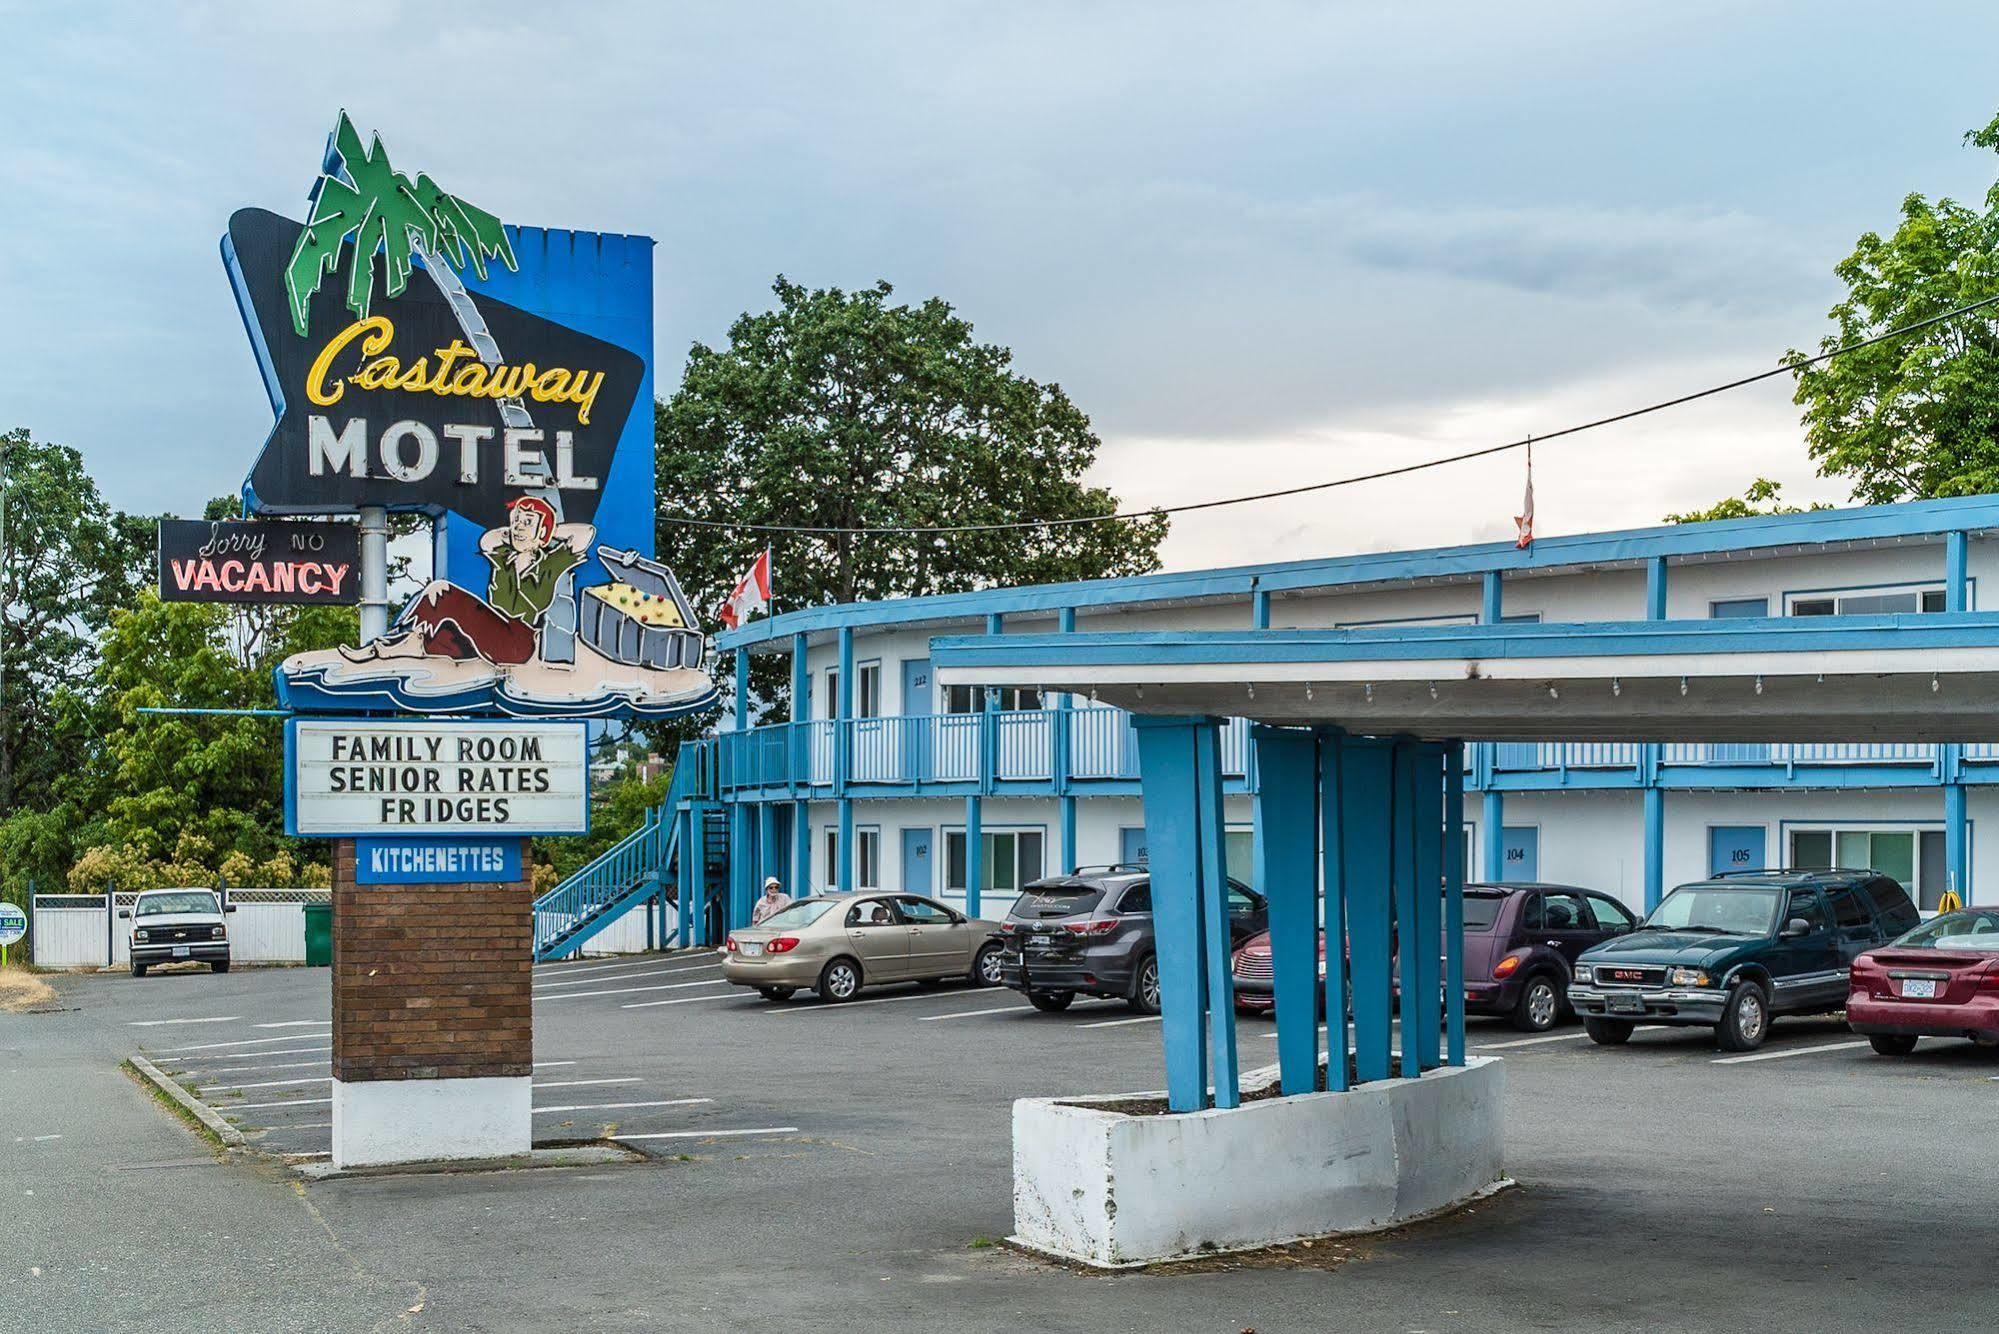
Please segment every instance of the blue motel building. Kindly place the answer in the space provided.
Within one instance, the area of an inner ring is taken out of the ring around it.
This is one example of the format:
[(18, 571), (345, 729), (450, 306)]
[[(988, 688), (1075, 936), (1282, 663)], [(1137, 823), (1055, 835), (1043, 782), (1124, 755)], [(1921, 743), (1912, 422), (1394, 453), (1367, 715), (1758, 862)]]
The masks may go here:
[[(746, 920), (758, 884), (772, 874), (792, 893), (873, 887), (929, 894), (977, 916), (999, 917), (1023, 884), (1078, 866), (1147, 860), (1134, 716), (1088, 694), (1039, 684), (943, 684), (933, 646), (974, 636), (1086, 636), (1130, 632), (1404, 629), (1538, 624), (1542, 640), (1612, 624), (1732, 621), (1775, 634), (1808, 617), (1892, 627), (1979, 609), (1979, 585), (1999, 580), (1999, 497), (1975, 497), (1542, 538), (1527, 549), (1489, 543), (805, 608), (719, 635), (716, 644), (736, 679), (733, 707), (712, 733), (682, 750), (669, 799), (638, 834), (544, 900), (543, 954), (574, 949), (644, 897), (645, 877), (681, 904), (681, 929), (701, 939)], [(1462, 747), (1460, 822), (1466, 880), (1554, 880), (1604, 890), (1643, 911), (1675, 884), (1718, 872), (1766, 867), (1872, 866), (1901, 880), (1926, 910), (1952, 891), (1968, 903), (1999, 897), (1999, 838), (1978, 840), (1981, 820), (1999, 828), (1999, 744), (1871, 740), (1863, 713), (1840, 741), (1623, 741), (1565, 737), (1551, 707), (1548, 739), (1475, 742)], [(1224, 844), (1229, 874), (1255, 883), (1259, 768), (1251, 724), (1234, 717), (1220, 731)], [(751, 658), (785, 656), (789, 699), (769, 711), (746, 688)]]

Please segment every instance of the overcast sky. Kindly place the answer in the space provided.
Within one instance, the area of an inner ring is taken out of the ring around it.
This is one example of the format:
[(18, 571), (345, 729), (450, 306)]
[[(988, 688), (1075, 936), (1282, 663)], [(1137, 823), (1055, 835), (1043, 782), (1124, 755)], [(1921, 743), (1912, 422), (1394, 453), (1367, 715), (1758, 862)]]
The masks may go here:
[[(1999, 164), (1959, 140), (1999, 110), (1999, 6), (1937, 3), (1079, 4), (619, 4), (35, 5), (0, 3), (0, 422), (79, 447), (115, 505), (186, 513), (239, 485), (270, 416), (216, 251), (229, 212), (252, 203), (298, 216), (328, 128), (343, 106), (396, 157), (512, 221), (656, 236), (658, 381), (670, 392), (691, 341), (721, 342), (734, 315), (769, 303), (772, 276), (851, 287), (886, 277), (905, 298), (945, 297), (1034, 377), (1063, 384), (1106, 441), (1098, 476), (1131, 505), (1191, 500), (1390, 466), (1595, 416), (1761, 368), (1826, 331), (1835, 265), (1864, 229), (1891, 227), (1906, 192), (1981, 197)], [(1847, 499), (1807, 461), (1784, 379), (1736, 395), (1536, 451), (1541, 532), (1646, 524), (1771, 475), (1798, 498)], [(1395, 481), (1179, 520), (1165, 554), (1173, 568), (1510, 536), (1522, 478), (1517, 454)]]

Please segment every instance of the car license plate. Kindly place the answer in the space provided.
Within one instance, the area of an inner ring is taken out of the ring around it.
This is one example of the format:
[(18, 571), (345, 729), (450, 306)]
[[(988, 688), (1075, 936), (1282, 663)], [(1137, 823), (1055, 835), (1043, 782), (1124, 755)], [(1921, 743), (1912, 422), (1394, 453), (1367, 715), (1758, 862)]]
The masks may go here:
[(761, 956), (764, 952), (764, 943), (756, 941), (745, 941), (740, 943), (740, 949), (742, 954), (749, 957)]
[(1909, 999), (1935, 999), (1937, 992), (1937, 982), (1932, 979), (1904, 979), (1901, 983), (1901, 997)]
[(183, 946), (177, 946), (172, 948), (171, 954), (173, 958), (186, 958), (190, 957), (190, 952), (189, 947)]
[(1608, 993), (1607, 998), (1607, 1005), (1610, 1012), (1617, 1013), (1644, 1013), (1644, 1006), (1640, 997), (1632, 993)]

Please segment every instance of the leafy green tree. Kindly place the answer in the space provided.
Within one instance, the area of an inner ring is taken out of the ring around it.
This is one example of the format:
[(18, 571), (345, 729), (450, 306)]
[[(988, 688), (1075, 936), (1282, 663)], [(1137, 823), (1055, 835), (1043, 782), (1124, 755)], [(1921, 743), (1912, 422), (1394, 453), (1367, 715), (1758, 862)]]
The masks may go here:
[(76, 738), (59, 715), (62, 693), (80, 688), (89, 672), (92, 638), (106, 626), (114, 609), (130, 605), (143, 582), (154, 542), (152, 521), (117, 513), (104, 502), (76, 449), (36, 440), (23, 428), (0, 435), (6, 524), (4, 561), (0, 561), (0, 738), (0, 819), (20, 804), (46, 809), (42, 795), (70, 765)]
[[(1822, 475), (1848, 478), (1855, 498), (1864, 504), (1999, 491), (1999, 307), (1993, 307), (1797, 371), (1796, 402), (1802, 407), (1808, 449)], [(1867, 231), (1836, 271), (1848, 293), (1830, 312), (1837, 329), (1821, 340), (1821, 350), (1829, 350), (1999, 294), (1999, 182), (1975, 205), (1913, 193), (1902, 202), (1900, 222), (1888, 236)], [(1999, 151), (1999, 117), (1964, 137), (1967, 145)], [(1796, 366), (1806, 354), (1792, 351), (1786, 359)]]
[[(1019, 375), (1006, 348), (976, 341), (972, 325), (940, 299), (896, 305), (886, 281), (861, 291), (809, 290), (780, 276), (773, 285), (777, 308), (737, 318), (724, 349), (694, 344), (680, 387), (656, 411), (660, 554), (679, 574), (702, 616), (709, 616), (767, 541), (772, 547), (779, 609), (1011, 585), (1134, 574), (1155, 570), (1169, 520), (1161, 514), (1130, 522), (952, 534), (782, 535), (672, 523), (679, 516), (718, 523), (878, 529), (1078, 517), (1117, 510), (1115, 494), (1082, 481), (1101, 445), (1087, 417), (1058, 386)], [(777, 695), (775, 679), (755, 687), (765, 700)]]
[(1816, 502), (1808, 507), (1787, 504), (1781, 501), (1781, 483), (1765, 478), (1757, 478), (1740, 497), (1728, 497), (1707, 508), (1666, 515), (1666, 521), (1672, 523), (1686, 523), (1792, 513), (1833, 508), (1822, 502)]

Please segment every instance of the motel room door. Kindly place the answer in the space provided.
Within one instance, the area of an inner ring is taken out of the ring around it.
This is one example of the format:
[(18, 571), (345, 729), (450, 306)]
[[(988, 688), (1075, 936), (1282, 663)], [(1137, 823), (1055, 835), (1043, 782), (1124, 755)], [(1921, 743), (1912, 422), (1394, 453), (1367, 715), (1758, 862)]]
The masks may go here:
[(1767, 868), (1769, 864), (1766, 858), (1766, 828), (1762, 826), (1710, 826), (1710, 875)]
[(932, 897), (934, 885), (934, 860), (932, 854), (932, 831), (927, 828), (903, 828), (902, 833), (902, 880), (904, 892)]
[(906, 782), (920, 782), (930, 780), (931, 726), (935, 693), (930, 661), (926, 659), (904, 660), (901, 666), (902, 710), (906, 732), (903, 745)]
[(1510, 826), (1504, 828), (1502, 835), (1502, 875), (1506, 881), (1533, 881), (1538, 879), (1538, 826)]

